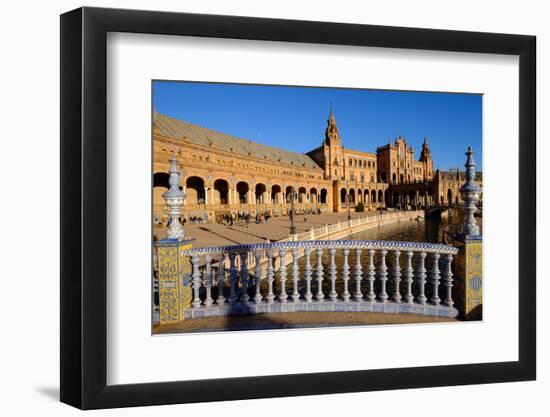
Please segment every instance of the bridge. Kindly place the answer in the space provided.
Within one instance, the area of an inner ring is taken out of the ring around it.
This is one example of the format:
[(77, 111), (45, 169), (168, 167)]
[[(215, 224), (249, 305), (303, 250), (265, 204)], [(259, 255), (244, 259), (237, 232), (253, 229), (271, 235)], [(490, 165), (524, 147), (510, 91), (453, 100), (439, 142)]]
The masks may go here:
[[(217, 316), (303, 312), (364, 312), (424, 315), (451, 318), (459, 316), (453, 300), (454, 278), (453, 258), (459, 253), (459, 247), (423, 242), (407, 242), (368, 240), (315, 240), (316, 234), (312, 231), (310, 240), (294, 240), (245, 245), (192, 248), (192, 242), (184, 238), (180, 218), (185, 193), (179, 189), (179, 172), (175, 158), (171, 158), (170, 189), (163, 195), (167, 202), (171, 221), (167, 232), (168, 238), (156, 243), (154, 257), (158, 278), (153, 291), (158, 295), (159, 324), (179, 322), (184, 320)], [(471, 148), (467, 152), (467, 181), (461, 189), (464, 205), (463, 245), (465, 255), (464, 276), (460, 277), (465, 306), (464, 317), (481, 305), (481, 237), (474, 218), (480, 190), (473, 180), (475, 174)], [(444, 210), (447, 206), (432, 206), (430, 210)]]

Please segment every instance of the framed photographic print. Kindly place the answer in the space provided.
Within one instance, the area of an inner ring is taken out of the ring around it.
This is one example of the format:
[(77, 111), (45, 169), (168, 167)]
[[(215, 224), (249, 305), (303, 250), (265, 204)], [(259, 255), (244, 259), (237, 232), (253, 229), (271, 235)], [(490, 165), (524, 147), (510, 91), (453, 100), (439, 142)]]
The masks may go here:
[(61, 401), (85, 409), (529, 380), (535, 378), (535, 38), (529, 36), (127, 10), (83, 8), (61, 15), (61, 184), (62, 188), (61, 355)]

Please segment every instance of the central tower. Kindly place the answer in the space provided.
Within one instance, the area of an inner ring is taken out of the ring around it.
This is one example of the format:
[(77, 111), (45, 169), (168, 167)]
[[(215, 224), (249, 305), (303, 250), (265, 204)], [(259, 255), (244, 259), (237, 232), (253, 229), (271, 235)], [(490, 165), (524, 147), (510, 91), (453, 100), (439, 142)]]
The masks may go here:
[(345, 174), (345, 161), (343, 153), (342, 141), (338, 129), (333, 111), (331, 106), (325, 134), (325, 138), (323, 144), (326, 164), (325, 165), (325, 174), (326, 178), (335, 180), (344, 178)]

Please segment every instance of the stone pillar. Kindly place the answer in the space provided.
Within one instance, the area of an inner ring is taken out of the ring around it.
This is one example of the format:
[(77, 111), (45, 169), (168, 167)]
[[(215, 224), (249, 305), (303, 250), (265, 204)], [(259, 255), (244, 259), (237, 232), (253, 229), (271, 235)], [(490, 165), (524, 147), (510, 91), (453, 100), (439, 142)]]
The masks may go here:
[(178, 322), (184, 319), (184, 310), (191, 307), (191, 291), (190, 284), (191, 266), (189, 258), (184, 252), (192, 247), (190, 239), (185, 239), (183, 228), (179, 221), (181, 211), (186, 195), (179, 189), (180, 177), (176, 159), (174, 154), (171, 159), (171, 165), (169, 183), (171, 188), (162, 195), (167, 203), (170, 220), (166, 238), (155, 243), (155, 247), (157, 254), (159, 281), (159, 302), (160, 324)]
[(191, 265), (188, 257), (184, 252), (192, 247), (190, 240), (178, 241), (167, 239), (156, 242), (156, 248), (158, 260), (159, 282), (159, 302), (160, 324), (179, 322), (184, 319), (184, 311), (191, 307), (192, 294), (190, 285), (191, 281)]
[(460, 188), (461, 196), (465, 203), (464, 214), (464, 219), (461, 236), (464, 243), (460, 256), (463, 262), (463, 280), (457, 282), (457, 288), (460, 292), (464, 301), (463, 310), (463, 315), (466, 320), (478, 320), (482, 318), (482, 253), (483, 249), (482, 244), (482, 238), (479, 227), (476, 222), (474, 215), (477, 210), (476, 204), (479, 199), (480, 188), (475, 182), (475, 163), (473, 159), (473, 150), (468, 146), (465, 177), (466, 181)]

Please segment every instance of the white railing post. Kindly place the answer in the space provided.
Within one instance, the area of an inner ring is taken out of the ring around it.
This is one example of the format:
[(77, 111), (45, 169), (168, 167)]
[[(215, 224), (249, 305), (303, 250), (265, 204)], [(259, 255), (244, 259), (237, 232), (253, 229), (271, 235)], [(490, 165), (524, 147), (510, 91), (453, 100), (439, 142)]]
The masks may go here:
[(230, 295), (228, 300), (230, 304), (234, 304), (235, 303), (237, 299), (236, 290), (237, 276), (236, 259), (236, 253), (229, 253), (230, 263)]
[(431, 272), (431, 280), (433, 288), (433, 293), (431, 301), (434, 305), (439, 306), (441, 301), (438, 294), (440, 279), (439, 267), (439, 263), (440, 253), (433, 253), (433, 266)]
[(280, 303), (286, 303), (288, 298), (288, 294), (286, 292), (286, 249), (282, 248), (279, 251), (280, 265), (279, 272), (280, 286), (281, 284), (279, 299)]
[(210, 254), (206, 254), (205, 259), (205, 263), (204, 282), (206, 289), (206, 296), (204, 302), (205, 307), (209, 307), (213, 304), (213, 300), (211, 296), (212, 278), (212, 273), (211, 264), (212, 258)]
[(388, 295), (386, 291), (386, 283), (388, 274), (387, 271), (386, 260), (387, 250), (381, 250), (380, 252), (381, 258), (379, 268), (379, 279), (381, 283), (381, 291), (379, 295), (380, 301), (385, 304), (388, 298)]
[(368, 293), (367, 298), (369, 302), (374, 302), (376, 298), (376, 295), (374, 291), (375, 272), (374, 257), (375, 252), (372, 248), (368, 252), (368, 261), (367, 274), (367, 278), (369, 285)]
[(298, 302), (300, 298), (300, 295), (298, 291), (299, 272), (298, 259), (298, 251), (297, 247), (293, 247), (291, 251), (292, 256), (293, 260), (292, 270), (292, 274), (293, 292), (291, 296), (293, 302)]
[(254, 302), (259, 304), (262, 300), (261, 289), (261, 252), (260, 250), (256, 250), (254, 254), (255, 256), (255, 291)]
[(413, 303), (412, 287), (413, 277), (413, 273), (412, 262), (413, 252), (409, 250), (406, 253), (406, 257), (405, 280), (407, 287), (407, 292), (405, 296), (405, 302), (409, 304)]
[(248, 277), (249, 279), (248, 270), (248, 252), (240, 254), (241, 260), (240, 282), (241, 284), (241, 295), (240, 302), (246, 304), (250, 301), (250, 299), (247, 292), (248, 288)]
[(196, 308), (200, 307), (201, 303), (200, 296), (199, 298), (199, 293), (201, 282), (199, 267), (199, 256), (194, 254), (191, 258), (192, 270), (193, 268), (192, 277), (193, 295), (192, 308)]
[(224, 268), (225, 254), (222, 252), (219, 259), (218, 264), (217, 278), (218, 288), (218, 296), (216, 300), (216, 304), (225, 304), (226, 300), (223, 293), (225, 284), (225, 272)]
[(348, 258), (350, 251), (349, 249), (345, 249), (343, 250), (344, 262), (342, 270), (342, 277), (344, 284), (344, 291), (342, 295), (342, 297), (344, 302), (349, 302), (350, 296), (350, 294), (348, 288), (348, 282), (350, 278), (349, 276), (350, 274), (349, 272), (350, 268), (348, 262)]
[(400, 293), (401, 271), (399, 260), (400, 256), (400, 251), (395, 249), (394, 254), (394, 265), (393, 270), (394, 280), (394, 284), (395, 288), (394, 289), (393, 300), (397, 303), (401, 302), (402, 297)]
[(354, 298), (356, 301), (360, 301), (363, 297), (363, 295), (361, 291), (362, 269), (361, 260), (361, 254), (362, 250), (360, 249), (356, 249), (355, 252), (355, 269), (354, 267), (356, 285), (356, 289), (355, 293)]
[(323, 302), (324, 300), (324, 294), (322, 289), (323, 275), (323, 268), (322, 261), (323, 249), (319, 248), (318, 248), (316, 252), (317, 258), (316, 277), (318, 285), (317, 293), (316, 294), (316, 298), (317, 302)]
[(446, 290), (446, 295), (445, 304), (449, 307), (453, 307), (454, 303), (452, 296), (453, 279), (452, 268), (453, 255), (449, 253), (446, 257), (446, 267), (444, 271), (444, 279)]
[(269, 249), (267, 253), (267, 275), (268, 289), (268, 293), (266, 297), (268, 304), (273, 304), (275, 297), (273, 290), (274, 276), (273, 259), (274, 253), (272, 249)]
[(331, 285), (331, 289), (329, 295), (331, 301), (335, 302), (337, 298), (336, 287), (335, 289), (336, 279), (336, 274), (337, 270), (336, 268), (335, 259), (336, 249), (332, 248), (329, 249), (330, 258), (330, 262), (328, 272), (329, 270), (329, 277)]
[(417, 268), (417, 278), (419, 289), (419, 294), (416, 301), (422, 305), (426, 304), (427, 299), (425, 295), (426, 273), (425, 264), (426, 252), (419, 252), (419, 260)]
[(305, 269), (304, 273), (305, 273), (306, 288), (305, 297), (305, 301), (308, 303), (312, 302), (311, 282), (312, 278), (312, 271), (310, 257), (312, 251), (311, 248), (307, 247), (304, 250), (304, 254), (306, 258)]

